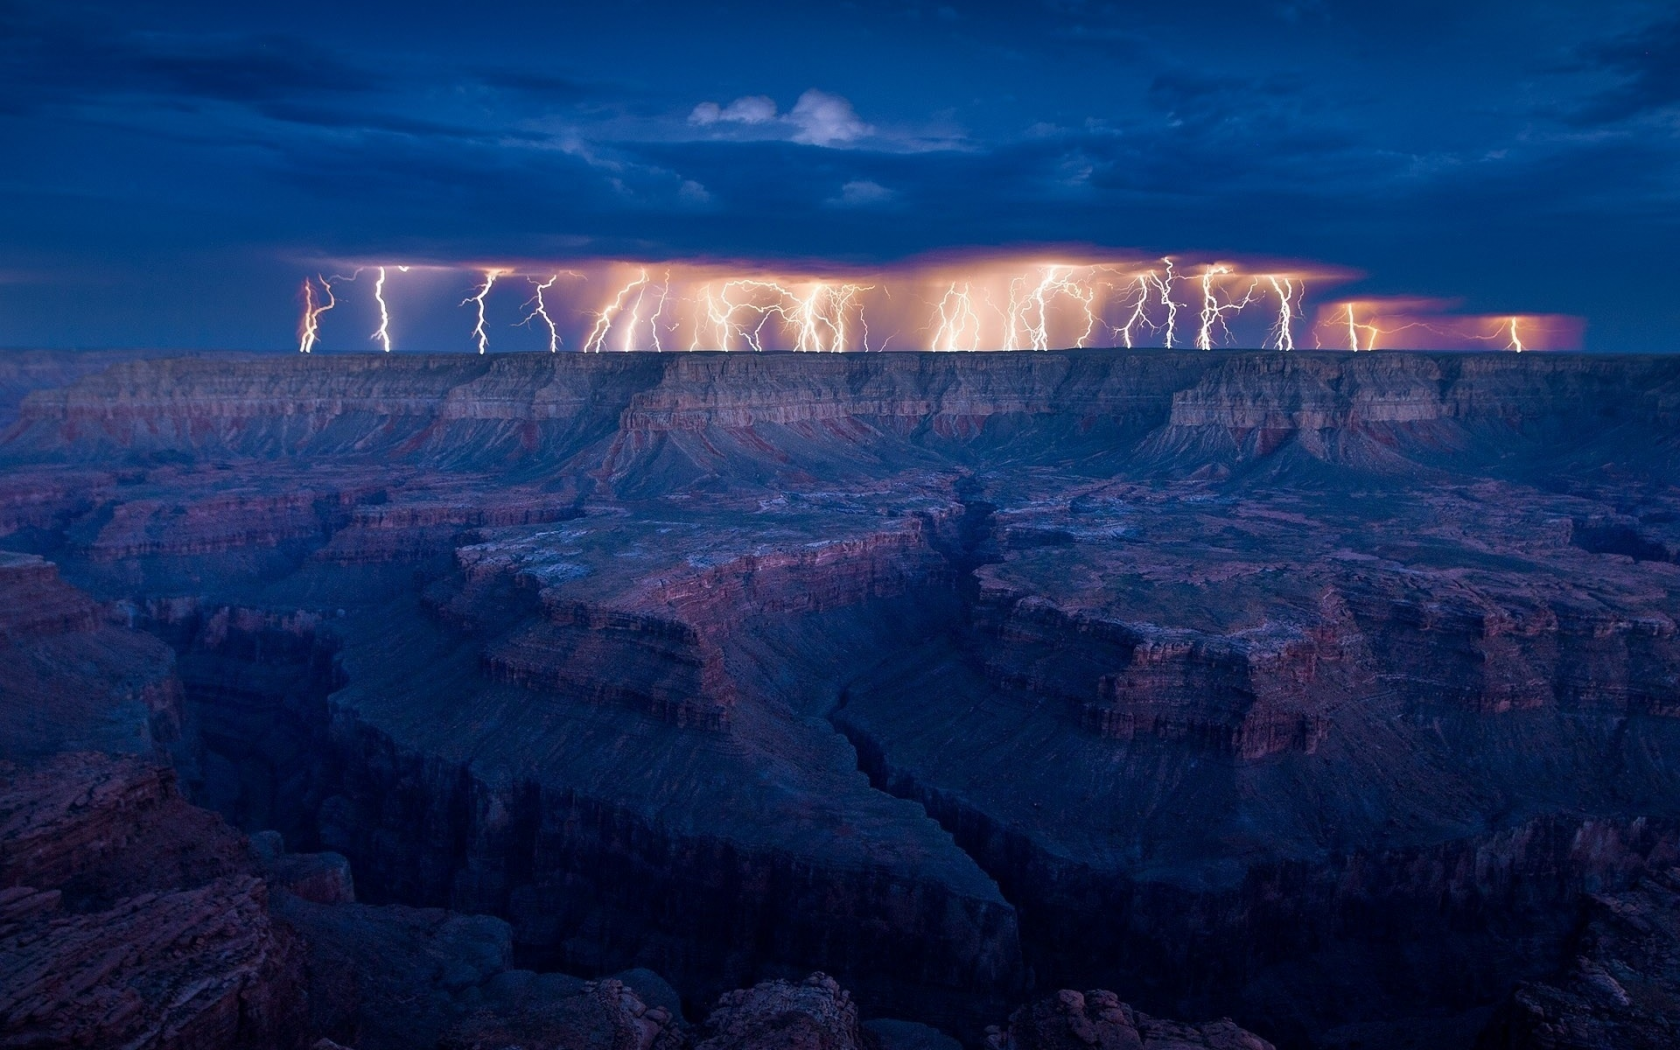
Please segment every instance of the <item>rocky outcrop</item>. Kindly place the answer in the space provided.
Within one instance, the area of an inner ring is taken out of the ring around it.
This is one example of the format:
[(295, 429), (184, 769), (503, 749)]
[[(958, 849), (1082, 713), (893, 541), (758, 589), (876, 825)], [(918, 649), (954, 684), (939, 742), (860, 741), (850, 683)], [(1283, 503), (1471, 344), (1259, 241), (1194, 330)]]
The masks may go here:
[(1585, 928), (1572, 948), (1573, 960), (1562, 975), (1551, 980), (1526, 983), (1501, 1007), (1477, 1044), (1480, 1050), (1653, 1050), (1680, 1043), (1680, 868), (1649, 873), (1636, 887), (1623, 894), (1594, 895), (1588, 899)]
[(66, 1045), (288, 1048), (302, 1046), (302, 953), (291, 932), (269, 920), (267, 886), (254, 875), (253, 857), (242, 838), (213, 814), (188, 805), (177, 793), (173, 773), (151, 760), (65, 753), (27, 771), (0, 769), (0, 989), (0, 1046)]
[(598, 982), (512, 969), (510, 928), (501, 920), (434, 910), (357, 905), (347, 862), (334, 854), (288, 854), (274, 831), (248, 841), (213, 814), (184, 802), (171, 771), (149, 760), (94, 754), (60, 754), (27, 771), (0, 766), (0, 1046), (165, 1046), (182, 1048), (270, 1050), (351, 1045), (363, 1050), (406, 1050), (418, 1046), (551, 1046), (576, 1050), (676, 1050), (684, 1041), (674, 993), (651, 973), (622, 975), (651, 990), (652, 1007), (621, 979)]
[[(678, 1019), (666, 1007), (647, 1005), (636, 991), (615, 978), (594, 982), (579, 982), (572, 992), (546, 987), (540, 997), (514, 987), (514, 982), (504, 980), (491, 994), (497, 1005), (480, 1008), (446, 1032), (438, 1044), (440, 1050), (585, 1050), (681, 1050), (687, 1043)], [(544, 984), (538, 978), (529, 984)]]
[(177, 792), (175, 772), (151, 759), (113, 757), (88, 753), (61, 754), (28, 771), (0, 765), (0, 887), (32, 886), (60, 893), (63, 906), (76, 911), (108, 906), (120, 898), (198, 886), (213, 879), (232, 879), (252, 872), (254, 860), (242, 837), (212, 813), (187, 804)]
[(1336, 698), (1348, 695), (1358, 671), (1341, 661), (1344, 640), (1332, 631), (1278, 625), (1227, 636), (1066, 612), (1043, 599), (984, 584), (978, 622), (995, 641), (987, 656), (987, 679), (997, 686), (1054, 697), (1066, 703), (1086, 730), (1120, 742), (1146, 738), (1188, 743), (1214, 753), (1250, 761), (1289, 751), (1312, 754), (1330, 723), (1325, 714)]
[(0, 891), (0, 1039), (0, 1046), (168, 1046), (191, 1050), (217, 1050), (231, 1046), (279, 1049), (304, 1046), (301, 1004), (302, 957), (291, 933), (269, 921), (265, 885), (255, 877), (243, 876), (215, 880), (194, 889), (125, 897), (101, 911), (65, 914), (15, 898), (16, 891)]
[(816, 972), (800, 982), (773, 980), (722, 995), (704, 1023), (695, 1050), (861, 1050), (870, 1045), (860, 1031), (857, 1007), (834, 979)]
[(57, 565), (32, 555), (0, 552), (0, 737), (5, 744), (0, 756), (27, 761), (70, 748), (155, 755), (182, 745), (186, 716), (180, 684), (169, 649), (143, 633), (109, 623), (90, 596), (61, 579)]
[(37, 556), (0, 552), (0, 590), (5, 600), (0, 609), (0, 640), (12, 642), (57, 634), (92, 632), (98, 623), (95, 605), (87, 596), (62, 583), (55, 565)]
[[(491, 573), (507, 573), (517, 583), (540, 589), (544, 618), (487, 646), (482, 657), (487, 674), (501, 681), (629, 705), (681, 726), (721, 730), (727, 726), (738, 692), (723, 665), (725, 647), (742, 610), (778, 614), (813, 613), (900, 595), (946, 576), (946, 563), (928, 543), (920, 518), (904, 518), (854, 538), (814, 538), (744, 551), (727, 549), (688, 556), (636, 580), (606, 600), (580, 600), (552, 564), (527, 565), (527, 551), (482, 543), (462, 552), (467, 580), (482, 588)], [(454, 602), (450, 613), (465, 620), (471, 617), (466, 603)], [(593, 574), (579, 564), (579, 574)]]
[(1007, 1026), (988, 1029), (987, 1047), (991, 1050), (1204, 1050), (1273, 1050), (1272, 1044), (1226, 1019), (1193, 1025), (1153, 1018), (1120, 1001), (1114, 993), (1104, 990), (1084, 992), (1065, 990), (1021, 1008), (1012, 1015)]

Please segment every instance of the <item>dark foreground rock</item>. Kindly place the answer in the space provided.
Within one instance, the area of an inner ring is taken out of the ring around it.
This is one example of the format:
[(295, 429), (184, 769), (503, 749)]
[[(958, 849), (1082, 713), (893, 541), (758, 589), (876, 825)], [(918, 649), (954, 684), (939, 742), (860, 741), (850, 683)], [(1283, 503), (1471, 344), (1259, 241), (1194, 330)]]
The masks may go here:
[(723, 995), (704, 1024), (696, 1050), (859, 1050), (868, 1045), (860, 1031), (857, 1007), (834, 979), (818, 972), (799, 982), (774, 980)]
[(1629, 892), (1588, 897), (1586, 923), (1566, 972), (1555, 980), (1525, 983), (1498, 1012), (1479, 1043), (1479, 1050), (1657, 1050), (1680, 1045), (1680, 869), (1651, 873)]
[(195, 1050), (237, 1046), (283, 1050), (300, 1045), (305, 1031), (303, 951), (294, 931), (270, 917), (268, 887), (255, 873), (254, 857), (242, 837), (213, 814), (186, 803), (176, 791), (174, 772), (139, 758), (79, 753), (59, 755), (28, 771), (0, 765), (0, 1046), (164, 1046)]
[(1065, 990), (1020, 1008), (1012, 1015), (1007, 1026), (988, 1030), (987, 1050), (1274, 1050), (1272, 1044), (1227, 1020), (1191, 1025), (1155, 1018), (1135, 1010), (1111, 992), (1100, 990), (1084, 992)]
[(302, 956), (292, 932), (270, 920), (262, 881), (246, 877), (217, 880), (195, 889), (125, 898), (101, 911), (67, 914), (20, 888), (0, 891), (0, 1047), (92, 1046), (162, 1046), (201, 1050), (235, 1047), (285, 1048), (299, 1046), (304, 1029)]

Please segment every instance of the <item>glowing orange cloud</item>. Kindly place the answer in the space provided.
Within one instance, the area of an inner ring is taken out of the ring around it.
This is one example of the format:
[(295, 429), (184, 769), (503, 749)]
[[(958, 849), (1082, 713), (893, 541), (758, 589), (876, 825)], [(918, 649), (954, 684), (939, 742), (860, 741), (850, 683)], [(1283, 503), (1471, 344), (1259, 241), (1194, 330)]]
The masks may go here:
[(1361, 351), (1384, 349), (1498, 349), (1514, 351), (1579, 349), (1585, 325), (1580, 318), (1549, 314), (1464, 315), (1453, 312), (1455, 300), (1393, 297), (1336, 301), (1320, 305), (1312, 329), (1314, 346)]
[[(572, 261), (565, 271), (548, 264), (502, 262), (474, 267), (479, 280), (461, 306), (472, 308), (471, 345), (487, 353), (493, 315), (509, 308), (497, 279), (513, 275), (529, 283), (518, 325), (540, 321), (552, 352), (574, 333), (583, 352), (687, 350), (845, 352), (914, 349), (942, 351), (1037, 350), (1066, 347), (1159, 345), (1168, 348), (1262, 347), (1287, 351), (1303, 346), (1365, 350), (1397, 347), (1547, 349), (1578, 346), (1582, 325), (1575, 319), (1529, 312), (1480, 317), (1455, 314), (1450, 301), (1391, 298), (1320, 300), (1320, 290), (1353, 280), (1357, 274), (1328, 267), (1258, 260), (1108, 254), (1083, 249), (931, 255), (885, 267), (797, 266), (705, 260), (652, 263), (604, 259)], [(306, 281), (299, 349), (310, 352), (321, 339), (321, 315), (336, 305), (329, 280), (316, 277), (327, 302), (317, 302), (315, 285)], [(375, 340), (390, 349), (391, 313), (386, 297), (386, 264), (373, 264), (380, 274), (373, 291), (380, 315)], [(461, 271), (452, 267), (400, 267), (435, 271), (453, 282)]]

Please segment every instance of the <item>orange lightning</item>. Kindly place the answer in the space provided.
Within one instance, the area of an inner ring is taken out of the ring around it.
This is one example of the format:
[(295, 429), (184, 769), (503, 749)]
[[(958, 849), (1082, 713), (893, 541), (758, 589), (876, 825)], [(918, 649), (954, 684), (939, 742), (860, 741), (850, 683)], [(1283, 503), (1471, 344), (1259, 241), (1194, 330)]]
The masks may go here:
[[(1391, 295), (1308, 303), (1308, 291), (1350, 280), (1349, 272), (1234, 260), (1179, 264), (1175, 255), (1147, 264), (1049, 249), (1057, 254), (935, 256), (876, 269), (796, 270), (703, 261), (582, 260), (575, 271), (546, 266), (550, 276), (505, 264), (456, 272), (473, 291), (461, 304), (473, 307), (472, 344), (480, 354), (488, 354), (488, 296), (509, 280), (527, 282), (532, 293), (516, 317), (519, 323), (547, 333), (549, 350), (556, 353), (568, 339), (587, 350), (743, 349), (824, 352), (873, 351), (907, 336), (927, 350), (1047, 350), (1054, 346), (1195, 347), (1242, 344), (1287, 352), (1305, 346), (1343, 346), (1363, 352), (1393, 345), (1502, 347), (1518, 353), (1578, 341), (1581, 320), (1547, 314), (1467, 315), (1456, 312), (1457, 301)], [(324, 318), (349, 275), (310, 275), (302, 291), (299, 351), (311, 352), (323, 343)], [(395, 291), (410, 292), (405, 278), (389, 283), (400, 265), (369, 265), (375, 346), (394, 353)], [(573, 298), (560, 278), (585, 274), (605, 287), (585, 303)], [(1198, 322), (1180, 330), (1179, 316)]]
[(326, 297), (325, 303), (317, 306), (314, 296), (312, 283), (306, 278), (303, 285), (305, 307), (300, 327), (300, 353), (311, 353), (319, 338), (319, 320), (322, 314), (334, 308), (336, 304), (331, 285), (327, 278), (316, 275)]
[[(1378, 336), (1385, 333), (1374, 324), (1360, 324), (1355, 321), (1354, 304), (1350, 302), (1346, 306), (1346, 323), (1349, 340), (1349, 349), (1356, 352), (1362, 349), (1369, 351), (1375, 349), (1375, 343)], [(1366, 335), (1365, 346), (1361, 348), (1360, 341), (1361, 332)]]
[(584, 352), (603, 352), (605, 340), (611, 329), (614, 317), (622, 313), (631, 295), (648, 284), (647, 270), (641, 269), (639, 277), (622, 287), (612, 301), (597, 315), (595, 324), (583, 347)]
[[(711, 324), (717, 339), (717, 349), (728, 352), (730, 331), (727, 315), (719, 312), (717, 298), (713, 293), (711, 284), (707, 283), (701, 291), (704, 296), (706, 311), (706, 318)], [(697, 322), (689, 350), (694, 351), (702, 349), (700, 342), (702, 327)]]
[[(832, 285), (825, 282), (815, 282), (803, 300), (798, 300), (792, 293), (778, 287), (779, 291), (798, 302), (792, 317), (786, 319), (798, 330), (795, 346), (797, 350), (843, 352), (847, 349), (848, 318), (860, 293), (870, 290), (873, 286), (852, 284)], [(825, 330), (827, 334), (827, 346), (823, 345)], [(861, 323), (861, 305), (857, 307)]]
[(650, 330), (654, 351), (659, 352), (664, 352), (659, 335), (659, 322), (665, 310), (668, 301), (670, 288), (670, 273), (667, 269), (662, 283), (659, 288), (659, 296), (656, 309), (649, 321)]
[[(635, 305), (631, 309), (628, 322), (625, 326), (621, 349), (627, 352), (637, 349), (634, 343), (635, 333), (639, 323), (641, 310), (648, 294), (655, 288), (646, 281), (644, 272), (644, 279), (635, 299)], [(669, 289), (669, 272), (667, 271), (664, 283), (657, 288), (658, 296), (655, 312), (649, 319), (649, 324), (653, 350), (661, 353), (663, 349), (658, 332), (658, 321), (664, 311)]]
[[(956, 283), (952, 282), (938, 305), (939, 323), (929, 349), (937, 351), (978, 350), (980, 337), (980, 319), (973, 306), (970, 284), (964, 283), (961, 293), (957, 291)], [(964, 340), (965, 333), (970, 333), (970, 337)]]
[(476, 303), (477, 319), (473, 334), (478, 346), (478, 354), (486, 354), (488, 339), (486, 325), (485, 300), (498, 277), (509, 271), (498, 269), (488, 269), (483, 271), (485, 280), (482, 287), (473, 295), (463, 300), (460, 305), (464, 306), (470, 303)]
[(1024, 334), (1028, 345), (1034, 350), (1048, 350), (1051, 304), (1058, 296), (1072, 299), (1081, 306), (1086, 328), (1075, 340), (1075, 346), (1083, 347), (1095, 328), (1096, 320), (1092, 307), (1096, 293), (1089, 286), (1073, 279), (1073, 268), (1059, 265), (1046, 265), (1040, 280), (1030, 292), (1026, 291), (1027, 277), (1014, 278), (1010, 284), (1010, 303), (1007, 315), (1007, 328), (1004, 349), (1013, 350), (1028, 348), (1017, 341), (1017, 332)]

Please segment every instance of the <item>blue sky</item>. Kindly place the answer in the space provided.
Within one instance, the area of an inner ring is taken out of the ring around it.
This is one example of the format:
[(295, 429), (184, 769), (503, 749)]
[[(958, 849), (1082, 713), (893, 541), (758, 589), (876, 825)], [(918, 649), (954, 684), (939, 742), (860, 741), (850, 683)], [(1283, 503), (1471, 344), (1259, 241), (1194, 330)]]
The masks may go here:
[[(0, 1), (0, 346), (294, 347), (299, 279), (335, 259), (384, 259), (450, 264), (578, 257), (791, 259), (874, 266), (929, 251), (1044, 244), (1315, 260), (1364, 272), (1357, 294), (1461, 298), (1466, 312), (1580, 314), (1592, 349), (1672, 350), (1680, 306), (1664, 275), (1680, 222), (1680, 13), (1667, 3), (1272, 3), (1131, 4), (1094, 2), (755, 4), (381, 3), (294, 5)], [(439, 296), (416, 348), (467, 349), (452, 296)]]

